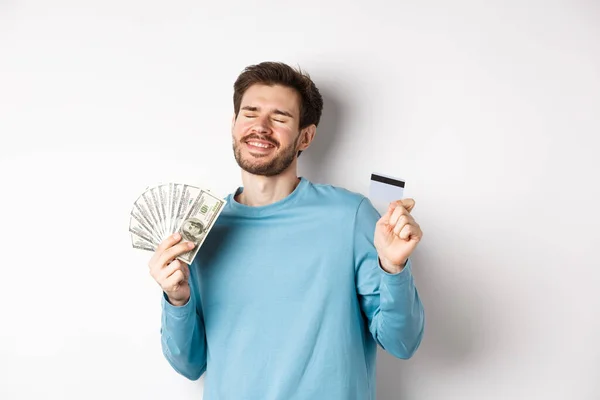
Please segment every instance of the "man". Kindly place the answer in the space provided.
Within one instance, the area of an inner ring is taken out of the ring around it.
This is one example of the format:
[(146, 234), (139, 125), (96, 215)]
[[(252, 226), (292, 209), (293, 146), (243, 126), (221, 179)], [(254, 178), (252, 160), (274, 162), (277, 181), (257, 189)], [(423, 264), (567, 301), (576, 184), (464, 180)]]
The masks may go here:
[(149, 264), (151, 274), (163, 289), (161, 338), (164, 355), (176, 372), (195, 381), (205, 372), (204, 400), (289, 400), (298, 399), (355, 400), (375, 399), (375, 373), (377, 344), (398, 358), (410, 358), (419, 346), (423, 333), (424, 313), (411, 272), (411, 255), (423, 234), (410, 213), (415, 201), (406, 199), (392, 203), (382, 217), (364, 196), (331, 185), (315, 184), (297, 174), (297, 158), (312, 143), (324, 104), (318, 90), (308, 76), (284, 64), (266, 62), (245, 68), (234, 84), (234, 114), (232, 122), (232, 139), (235, 158), (241, 169), (243, 185), (227, 197), (227, 204), (189, 268), (175, 258), (195, 246), (176, 236), (166, 239), (155, 252)]

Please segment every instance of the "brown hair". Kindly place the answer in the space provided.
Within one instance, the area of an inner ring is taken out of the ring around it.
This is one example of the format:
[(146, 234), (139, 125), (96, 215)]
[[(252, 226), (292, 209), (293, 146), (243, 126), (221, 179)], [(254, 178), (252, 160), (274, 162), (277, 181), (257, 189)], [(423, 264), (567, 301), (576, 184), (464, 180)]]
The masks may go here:
[(258, 64), (246, 67), (236, 80), (234, 84), (234, 93), (233, 97), (234, 109), (236, 119), (239, 112), (242, 98), (246, 90), (254, 84), (275, 85), (280, 85), (294, 89), (300, 96), (300, 112), (299, 129), (301, 130), (313, 124), (318, 126), (322, 113), (323, 105), (323, 99), (318, 89), (307, 73), (303, 72), (300, 68), (294, 69), (288, 65), (280, 62), (263, 62)]

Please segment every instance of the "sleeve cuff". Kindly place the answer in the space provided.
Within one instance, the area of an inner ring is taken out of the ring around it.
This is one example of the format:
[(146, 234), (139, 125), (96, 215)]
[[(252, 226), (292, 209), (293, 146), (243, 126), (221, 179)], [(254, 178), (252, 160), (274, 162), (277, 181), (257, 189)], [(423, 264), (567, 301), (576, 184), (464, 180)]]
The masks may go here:
[(382, 274), (382, 278), (388, 283), (397, 284), (405, 282), (412, 278), (412, 262), (409, 257), (404, 267), (401, 272), (395, 273), (390, 273), (384, 270), (381, 266), (379, 260), (377, 262), (379, 270)]
[(172, 304), (167, 300), (167, 294), (163, 291), (162, 299), (161, 301), (163, 310), (170, 315), (175, 316), (185, 316), (190, 314), (194, 312), (194, 307), (195, 309), (191, 295), (186, 304), (180, 306), (176, 306)]

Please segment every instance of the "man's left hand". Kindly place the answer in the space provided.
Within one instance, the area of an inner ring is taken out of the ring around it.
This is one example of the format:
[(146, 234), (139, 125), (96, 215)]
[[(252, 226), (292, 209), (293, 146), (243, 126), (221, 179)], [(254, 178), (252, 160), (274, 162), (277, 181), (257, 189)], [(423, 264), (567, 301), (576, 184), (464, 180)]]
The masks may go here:
[(409, 198), (400, 200), (390, 203), (386, 214), (382, 216), (376, 225), (374, 237), (374, 243), (378, 253), (381, 267), (386, 271), (390, 273), (397, 273), (401, 271), (409, 257), (421, 239), (423, 234), (419, 225), (409, 213), (414, 207), (415, 201)]

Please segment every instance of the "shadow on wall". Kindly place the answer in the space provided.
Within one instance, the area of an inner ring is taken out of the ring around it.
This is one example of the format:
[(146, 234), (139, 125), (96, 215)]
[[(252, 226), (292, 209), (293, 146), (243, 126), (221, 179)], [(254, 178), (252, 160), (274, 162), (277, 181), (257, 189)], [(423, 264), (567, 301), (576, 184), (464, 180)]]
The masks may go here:
[[(413, 254), (414, 273), (419, 293), (425, 309), (425, 333), (420, 348), (412, 359), (408, 360), (397, 359), (379, 348), (377, 368), (377, 400), (411, 400), (407, 390), (408, 381), (413, 386), (418, 380), (419, 371), (457, 370), (476, 359), (477, 347), (481, 345), (481, 335), (477, 333), (476, 321), (481, 321), (481, 310), (477, 301), (477, 294), (468, 291), (468, 287), (457, 288), (445, 283), (443, 278), (436, 274), (436, 266), (442, 263), (421, 246), (419, 250)], [(334, 144), (342, 142), (347, 121), (343, 120), (350, 114), (351, 104), (344, 104), (341, 99), (345, 97), (334, 86), (321, 83), (319, 84), (324, 100), (323, 115), (314, 140), (309, 149), (301, 155), (299, 165), (300, 175), (305, 176), (315, 182), (324, 183), (333, 183), (333, 176), (335, 155)], [(441, 303), (433, 299), (445, 299)]]
[(454, 374), (462, 369), (468, 364), (478, 362), (483, 346), (482, 324), (485, 319), (478, 298), (478, 294), (467, 286), (454, 287), (435, 271), (442, 265), (448, 265), (435, 257), (433, 252), (427, 250), (421, 245), (412, 256), (414, 268), (413, 272), (419, 294), (425, 310), (425, 333), (420, 347), (412, 358), (408, 360), (397, 359), (380, 348), (378, 350), (377, 377), (377, 400), (412, 400), (407, 390), (409, 384), (413, 389), (418, 385), (419, 375), (426, 371), (435, 371), (436, 375), (446, 370)]
[(327, 172), (331, 164), (330, 160), (332, 159), (334, 144), (342, 141), (345, 129), (343, 129), (345, 116), (343, 111), (347, 108), (341, 103), (341, 96), (338, 97), (332, 85), (329, 85), (325, 82), (319, 82), (319, 89), (324, 101), (323, 113), (314, 139), (310, 147), (304, 152), (300, 156), (298, 165), (299, 175), (304, 176), (316, 183), (331, 183), (331, 177)]

